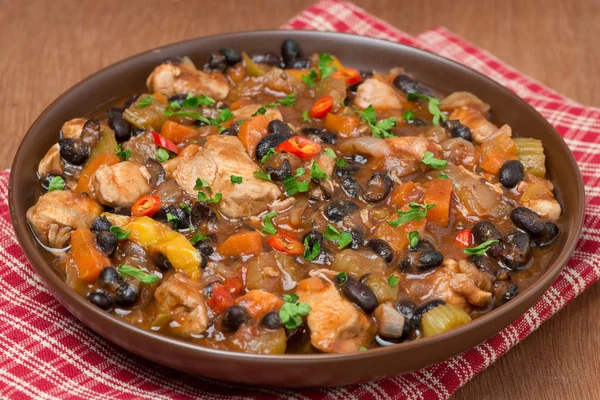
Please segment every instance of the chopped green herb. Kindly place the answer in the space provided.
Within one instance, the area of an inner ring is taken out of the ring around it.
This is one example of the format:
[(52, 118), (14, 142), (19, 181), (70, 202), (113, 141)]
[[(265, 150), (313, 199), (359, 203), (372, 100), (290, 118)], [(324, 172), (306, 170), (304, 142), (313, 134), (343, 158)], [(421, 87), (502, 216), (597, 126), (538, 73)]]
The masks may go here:
[(272, 181), (271, 177), (265, 173), (261, 168), (253, 173), (254, 177), (255, 177), (262, 180), (268, 181)]
[(126, 231), (120, 227), (115, 225), (111, 226), (110, 231), (112, 233), (116, 236), (118, 240), (123, 240), (125, 239), (130, 235), (132, 231)]
[(377, 121), (377, 117), (376, 112), (372, 105), (370, 105), (360, 113), (361, 119), (367, 123), (371, 131), (373, 136), (379, 138), (391, 138), (396, 137), (390, 131), (396, 124), (397, 120), (396, 117), (391, 117), (383, 120)]
[(175, 228), (176, 230), (179, 222), (179, 218), (175, 216), (171, 213), (167, 213), (166, 216), (167, 216), (167, 220), (168, 222), (172, 222), (174, 230)]
[(342, 249), (351, 243), (353, 239), (352, 235), (349, 233), (344, 231), (340, 232), (332, 225), (328, 223), (328, 226), (324, 232), (324, 237), (328, 240), (333, 242), (337, 242), (339, 249)]
[(334, 150), (330, 148), (326, 148), (324, 151), (324, 153), (335, 160), (336, 158), (337, 160), (337, 156), (334, 151)]
[(448, 175), (444, 174), (440, 174), (439, 177), (441, 179), (449, 179)]
[(345, 166), (347, 162), (346, 161), (346, 160), (342, 158), (338, 158), (336, 161), (336, 165), (342, 167), (340, 166)]
[(218, 125), (229, 120), (234, 117), (233, 113), (227, 108), (220, 110), (218, 115), (215, 119), (211, 120), (210, 119), (210, 124), (213, 125)]
[(302, 120), (308, 123), (310, 123), (312, 122), (312, 118), (310, 118), (308, 110), (305, 110), (302, 114), (301, 116)]
[(244, 120), (238, 120), (237, 123), (238, 126), (241, 126), (244, 122)]
[(313, 88), (315, 84), (315, 81), (318, 77), (318, 73), (314, 70), (310, 70), (309, 74), (303, 75), (302, 74), (301, 78), (306, 85), (310, 88)]
[(389, 286), (394, 287), (398, 284), (399, 280), (394, 274), (392, 274), (388, 277), (387, 281), (389, 285)]
[(174, 110), (180, 110), (182, 107), (179, 103), (175, 101), (171, 101), (169, 104), (169, 107)]
[(87, 173), (83, 175), (85, 177), (83, 178), (88, 178), (89, 176)]
[(310, 169), (310, 173), (311, 177), (318, 179), (323, 179), (328, 178), (328, 176), (317, 163), (313, 161), (313, 162)]
[(307, 315), (311, 311), (311, 307), (305, 303), (298, 303), (298, 296), (294, 295), (284, 295), (283, 297), (285, 302), (279, 311), (279, 315), (280, 319), (283, 324), (287, 329), (291, 330), (296, 328), (302, 324), (302, 317)]
[(201, 201), (209, 203), (217, 203), (221, 201), (222, 195), (221, 193), (216, 193), (214, 197), (215, 198), (208, 198), (206, 194), (203, 192), (198, 192), (198, 200)]
[(439, 125), (440, 121), (446, 121), (447, 119), (446, 115), (439, 109), (440, 103), (440, 99), (417, 93), (408, 93), (407, 100), (413, 101), (419, 99), (423, 100), (428, 101), (428, 108), (429, 112), (434, 116), (432, 121), (434, 125)]
[(275, 149), (271, 147), (272, 148), (269, 148), (266, 154), (261, 158), (260, 162), (263, 164), (275, 153)]
[(484, 242), (475, 247), (469, 248), (465, 248), (464, 250), (464, 254), (478, 256), (483, 256), (489, 249), (492, 245), (499, 243), (499, 240), (488, 240)]
[(179, 204), (180, 208), (189, 213), (191, 213), (192, 209), (192, 207), (186, 203), (182, 202)]
[(421, 161), (421, 163), (430, 167), (430, 168), (438, 170), (446, 168), (448, 163), (446, 160), (443, 160), (435, 158), (432, 152), (428, 151), (424, 153), (424, 157)]
[(408, 233), (409, 244), (410, 248), (416, 248), (418, 244), (420, 236), (418, 231), (412, 231)]
[(321, 74), (321, 80), (326, 79), (330, 75), (338, 69), (334, 66), (330, 65), (334, 60), (332, 56), (328, 53), (320, 53), (319, 56), (318, 68)]
[(366, 351), (369, 349), (363, 346), (360, 346), (359, 349), (359, 351)]
[(292, 196), (296, 194), (296, 193), (307, 192), (309, 188), (310, 180), (303, 181), (299, 181), (296, 179), (305, 174), (305, 168), (297, 168), (295, 176), (289, 176), (284, 179), (284, 188), (288, 194), (288, 195)]
[(200, 106), (210, 106), (216, 103), (216, 101), (210, 97), (202, 94), (196, 97), (190, 92), (187, 97), (182, 103), (182, 107), (187, 108), (196, 108)]
[(63, 178), (60, 176), (56, 176), (52, 178), (49, 180), (48, 192), (51, 192), (57, 190), (64, 190), (65, 183)]
[(213, 125), (217, 125), (212, 122), (215, 120), (210, 120), (201, 114), (197, 112), (189, 111), (178, 111), (174, 112), (169, 109), (170, 108), (165, 108), (163, 113), (169, 117), (175, 116), (173, 117), (180, 117), (189, 118), (193, 119), (198, 120), (208, 125), (212, 124)]
[(319, 242), (318, 241), (314, 242), (312, 246), (310, 246), (309, 239), (308, 235), (304, 241), (304, 251), (303, 255), (304, 257), (307, 261), (312, 261), (319, 255), (321, 251), (321, 247)]
[(156, 159), (160, 162), (164, 162), (168, 160), (169, 160), (170, 156), (169, 151), (164, 148), (161, 147), (157, 149), (156, 155)]
[(153, 284), (158, 282), (161, 278), (153, 274), (145, 272), (140, 269), (127, 265), (120, 265), (117, 269), (120, 274), (130, 276), (135, 278), (139, 280), (145, 284)]
[(208, 188), (209, 192), (210, 192), (210, 186), (208, 182), (200, 178), (197, 178), (194, 188), (194, 190), (203, 190), (201, 189), (205, 187)]
[(194, 245), (201, 241), (207, 241), (211, 239), (210, 237), (202, 235), (202, 234), (199, 230), (195, 235), (190, 238), (190, 242), (193, 246)]
[(345, 285), (349, 278), (346, 272), (341, 272), (336, 275), (336, 281), (339, 286), (342, 287)]
[(153, 99), (153, 97), (149, 95), (139, 100), (137, 104), (136, 103), (135, 108), (141, 109), (146, 107), (150, 105), (152, 103)]
[(256, 112), (251, 115), (252, 117), (256, 116), (260, 114), (260, 115), (264, 115), (266, 112), (266, 108), (263, 106), (261, 106)]
[(404, 120), (408, 122), (413, 120), (415, 119), (415, 115), (414, 114), (411, 110), (408, 110), (404, 112), (403, 115)]
[(347, 246), (352, 243), (353, 239), (352, 235), (349, 233), (344, 231), (340, 233), (340, 237), (338, 241), (338, 248), (341, 249), (345, 248)]
[(131, 154), (131, 150), (127, 149), (128, 150), (123, 150), (122, 145), (119, 144), (118, 146), (118, 150), (116, 153), (116, 155), (124, 161), (128, 160), (130, 158)]
[(240, 184), (242, 183), (243, 179), (241, 176), (231, 175), (230, 178), (231, 183), (236, 184)]
[(426, 216), (428, 210), (436, 206), (435, 204), (419, 204), (412, 201), (409, 205), (409, 210), (407, 211), (396, 210), (396, 212), (400, 217), (397, 219), (388, 222), (389, 225), (396, 228), (407, 223), (411, 221), (419, 221), (423, 220)]
[(269, 213), (262, 217), (263, 224), (262, 231), (269, 234), (274, 234), (278, 232), (273, 224), (272, 219), (276, 217), (279, 214), (275, 211), (273, 211)]
[(296, 102), (296, 97), (295, 93), (290, 93), (290, 94), (286, 96), (283, 98), (276, 100), (276, 103), (286, 106), (291, 106), (295, 104)]

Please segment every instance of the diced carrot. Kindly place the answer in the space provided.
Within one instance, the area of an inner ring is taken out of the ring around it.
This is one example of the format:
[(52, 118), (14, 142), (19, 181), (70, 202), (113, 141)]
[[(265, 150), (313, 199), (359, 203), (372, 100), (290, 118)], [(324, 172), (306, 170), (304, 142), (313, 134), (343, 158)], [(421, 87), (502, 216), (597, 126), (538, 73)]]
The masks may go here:
[(89, 185), (91, 178), (98, 168), (103, 165), (107, 165), (110, 166), (116, 164), (122, 160), (116, 154), (108, 153), (102, 153), (90, 160), (80, 174), (80, 177), (76, 186), (75, 191), (79, 193), (83, 193), (85, 192), (90, 193)]
[(168, 120), (163, 124), (161, 129), (160, 134), (174, 143), (179, 144), (193, 138), (198, 135), (198, 131), (192, 127), (180, 124), (173, 121)]
[(311, 72), (310, 71), (309, 69), (286, 69), (285, 71), (286, 73), (295, 77), (300, 80), (302, 80), (302, 76), (307, 75)]
[(257, 145), (261, 138), (267, 134), (267, 127), (270, 121), (265, 115), (259, 114), (249, 120), (244, 122), (239, 129), (238, 137), (250, 155), (253, 156)]
[(497, 174), (504, 163), (509, 160), (514, 160), (518, 159), (517, 154), (519, 152), (516, 144), (507, 133), (501, 133), (491, 140), (482, 144), (481, 149), (481, 158), (480, 167), (486, 172), (494, 174)]
[(70, 252), (77, 269), (79, 278), (84, 281), (94, 283), (99, 273), (103, 268), (111, 265), (110, 261), (107, 256), (102, 253), (95, 245), (95, 236), (88, 228), (78, 228), (71, 234), (71, 248)]
[(447, 226), (449, 221), (450, 205), (452, 194), (452, 184), (450, 180), (446, 179), (434, 179), (427, 182), (422, 185), (424, 192), (424, 198), (423, 200), (425, 204), (435, 204), (436, 206), (428, 210), (427, 215), (428, 220), (440, 226), (445, 227)]
[(266, 314), (273, 311), (278, 311), (284, 303), (281, 298), (269, 292), (262, 290), (252, 290), (235, 300), (235, 303), (246, 308), (253, 320), (258, 321)]
[(246, 78), (247, 74), (245, 66), (241, 63), (238, 64), (227, 69), (227, 74), (232, 81), (236, 83), (240, 83), (242, 81)]
[[(385, 241), (397, 252), (402, 252), (407, 250), (409, 244), (408, 233), (412, 231), (417, 231), (422, 234), (426, 223), (426, 219), (419, 221), (411, 221), (396, 228), (391, 226), (385, 221), (377, 225), (374, 231), (374, 236)], [(392, 216), (389, 220), (393, 220), (396, 217)]]
[(152, 96), (156, 99), (162, 102), (167, 103), (168, 103), (168, 98), (163, 94), (159, 92), (155, 92)]
[(352, 137), (359, 125), (360, 121), (357, 117), (351, 114), (345, 115), (337, 115), (330, 113), (326, 116), (324, 125), (326, 129), (337, 132), (340, 136), (345, 137)]
[(251, 255), (260, 251), (263, 247), (261, 235), (257, 231), (241, 230), (228, 238), (221, 244), (217, 248), (218, 252), (225, 257), (238, 257), (244, 255)]
[(391, 192), (389, 203), (393, 205), (398, 209), (402, 208), (406, 204), (410, 202), (420, 202), (421, 198), (423, 194), (421, 190), (417, 187), (413, 181), (409, 181), (397, 187)]

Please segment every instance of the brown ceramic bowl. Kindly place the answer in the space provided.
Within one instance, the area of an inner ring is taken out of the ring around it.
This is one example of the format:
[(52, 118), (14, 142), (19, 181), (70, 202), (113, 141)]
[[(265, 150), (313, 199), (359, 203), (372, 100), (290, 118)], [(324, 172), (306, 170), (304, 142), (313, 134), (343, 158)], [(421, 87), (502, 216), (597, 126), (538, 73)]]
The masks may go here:
[[(343, 385), (387, 377), (429, 365), (471, 348), (497, 333), (519, 317), (539, 299), (565, 265), (574, 248), (582, 226), (584, 207), (583, 182), (574, 158), (562, 138), (545, 119), (524, 101), (508, 90), (483, 75), (451, 61), (417, 49), (386, 41), (344, 34), (301, 31), (261, 31), (229, 34), (195, 39), (162, 47), (130, 58), (102, 70), (73, 87), (50, 105), (35, 122), (23, 140), (14, 160), (10, 178), (9, 199), (12, 221), (19, 241), (29, 260), (48, 287), (68, 310), (96, 332), (125, 349), (166, 366), (216, 379), (247, 384), (302, 387)], [(36, 173), (37, 164), (51, 145), (57, 141), (59, 130), (63, 122), (72, 118), (89, 115), (114, 99), (143, 90), (146, 77), (160, 61), (169, 56), (188, 55), (200, 66), (208, 59), (209, 53), (221, 47), (233, 47), (251, 52), (278, 51), (283, 38), (297, 39), (306, 54), (314, 52), (331, 52), (340, 57), (346, 65), (359, 68), (384, 70), (394, 66), (403, 66), (427, 84), (446, 93), (457, 90), (470, 91), (491, 104), (495, 119), (509, 124), (516, 133), (543, 139), (546, 150), (548, 166), (565, 214), (560, 223), (562, 231), (547, 270), (539, 275), (537, 281), (507, 304), (459, 328), (444, 334), (391, 347), (340, 355), (289, 355), (273, 356), (236, 353), (209, 349), (136, 328), (94, 306), (71, 290), (53, 270), (42, 254), (26, 223), (25, 212), (35, 201)]]

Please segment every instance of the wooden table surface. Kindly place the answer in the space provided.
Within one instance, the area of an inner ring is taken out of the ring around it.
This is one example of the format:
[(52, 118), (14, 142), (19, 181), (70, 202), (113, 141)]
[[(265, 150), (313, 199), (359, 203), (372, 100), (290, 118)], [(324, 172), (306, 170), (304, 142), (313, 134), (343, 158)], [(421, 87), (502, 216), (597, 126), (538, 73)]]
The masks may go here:
[[(84, 77), (120, 59), (160, 45), (194, 37), (230, 31), (276, 28), (311, 4), (313, 0), (217, 1), (87, 0), (34, 0), (30, 1), (0, 0), (0, 50), (0, 118), (3, 128), (0, 150), (0, 168), (8, 168), (21, 138), (37, 116), (54, 98)], [(600, 45), (600, 1), (548, 0), (543, 1), (505, 0), (478, 2), (457, 0), (450, 2), (436, 0), (414, 1), (355, 0), (357, 4), (404, 31), (414, 35), (435, 25), (443, 25), (539, 81), (584, 104), (600, 107)], [(598, 380), (600, 374), (600, 285), (595, 285), (524, 341), (456, 393), (455, 399), (600, 399)]]

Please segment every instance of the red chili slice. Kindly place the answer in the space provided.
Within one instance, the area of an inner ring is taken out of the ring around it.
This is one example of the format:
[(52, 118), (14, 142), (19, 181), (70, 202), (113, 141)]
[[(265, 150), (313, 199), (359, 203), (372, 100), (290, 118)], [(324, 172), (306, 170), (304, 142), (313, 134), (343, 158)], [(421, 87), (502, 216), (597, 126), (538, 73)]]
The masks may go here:
[(343, 68), (342, 70), (334, 72), (330, 77), (337, 79), (343, 79), (347, 85), (350, 85), (358, 83), (362, 81), (361, 73), (357, 70), (352, 68)]
[(294, 255), (299, 255), (303, 254), (304, 250), (303, 244), (292, 236), (283, 232), (279, 232), (274, 235), (268, 238), (266, 241), (267, 244), (274, 249), (287, 254)]
[(147, 216), (149, 217), (155, 214), (161, 207), (161, 200), (159, 196), (151, 195), (140, 197), (132, 206), (131, 211), (132, 215), (138, 217), (143, 216)]
[(464, 229), (456, 235), (455, 239), (457, 243), (464, 247), (467, 247), (471, 245), (472, 239), (472, 233), (470, 229)]
[(152, 133), (155, 144), (168, 150), (176, 154), (180, 154), (180, 150), (174, 143), (163, 136), (154, 131), (152, 131)]
[(322, 118), (326, 116), (332, 109), (334, 100), (332, 96), (325, 96), (318, 99), (313, 105), (309, 112), (310, 118)]
[(295, 136), (278, 145), (275, 149), (275, 151), (280, 152), (285, 152), (293, 154), (302, 159), (309, 159), (315, 156), (321, 150), (321, 146), (317, 143), (309, 139), (299, 136)]

